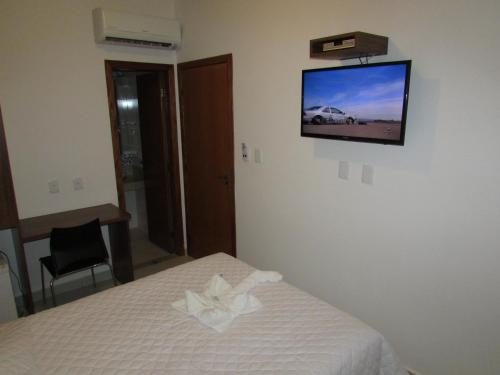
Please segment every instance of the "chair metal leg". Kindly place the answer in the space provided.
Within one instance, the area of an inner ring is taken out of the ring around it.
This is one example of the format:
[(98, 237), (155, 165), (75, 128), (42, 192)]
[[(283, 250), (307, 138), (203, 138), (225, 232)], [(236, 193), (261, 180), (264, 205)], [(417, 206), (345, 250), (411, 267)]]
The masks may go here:
[(54, 278), (52, 278), (50, 282), (50, 286), (52, 298), (53, 304), (55, 306), (57, 306), (56, 299), (55, 300), (54, 285), (53, 287), (54, 282)]
[(96, 288), (96, 281), (95, 276), (94, 267), (91, 267), (91, 271), (93, 283), (94, 289)]
[(45, 288), (44, 273), (44, 269), (43, 264), (40, 260), (41, 277), (42, 285), (42, 293), (44, 306), (46, 303), (46, 297)]

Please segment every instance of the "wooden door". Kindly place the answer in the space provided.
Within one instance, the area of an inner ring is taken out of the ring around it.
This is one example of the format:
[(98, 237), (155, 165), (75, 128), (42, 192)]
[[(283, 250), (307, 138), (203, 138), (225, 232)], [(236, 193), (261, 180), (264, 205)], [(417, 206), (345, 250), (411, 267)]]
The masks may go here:
[(178, 77), (179, 81), (184, 167), (187, 243), (188, 255), (197, 258), (219, 252), (224, 252), (236, 256), (235, 225), (233, 114), (232, 103), (232, 55), (226, 55), (217, 57), (178, 64)]
[(168, 143), (166, 131), (167, 127), (168, 109), (166, 101), (166, 88), (162, 86), (165, 81), (162, 72), (154, 72), (137, 76), (137, 89), (139, 109), (143, 164), (149, 240), (167, 251), (173, 252), (175, 246), (174, 239), (173, 196), (171, 179)]

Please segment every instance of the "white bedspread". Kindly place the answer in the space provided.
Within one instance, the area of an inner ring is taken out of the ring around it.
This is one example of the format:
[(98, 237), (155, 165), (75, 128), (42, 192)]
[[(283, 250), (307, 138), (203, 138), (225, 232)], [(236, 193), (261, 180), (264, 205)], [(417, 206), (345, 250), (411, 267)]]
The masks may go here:
[(236, 285), (255, 269), (227, 255), (220, 253), (91, 296), (78, 301), (0, 326), (0, 374), (48, 374), (93, 375), (116, 374), (134, 375), (155, 374), (262, 374), (405, 375), (391, 348), (380, 334), (361, 322), (302, 291), (282, 282), (257, 286), (252, 292), (261, 302), (263, 307), (254, 313), (239, 316), (224, 333), (219, 333), (202, 325), (199, 321), (175, 310), (170, 304), (183, 297), (185, 289), (199, 290), (214, 273), (222, 273), (229, 283)]

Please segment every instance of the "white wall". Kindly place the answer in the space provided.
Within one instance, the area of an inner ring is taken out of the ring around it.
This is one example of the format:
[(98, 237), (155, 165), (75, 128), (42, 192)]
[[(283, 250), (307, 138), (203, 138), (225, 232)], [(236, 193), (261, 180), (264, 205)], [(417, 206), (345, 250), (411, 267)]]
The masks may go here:
[[(0, 6), (0, 99), (20, 217), (22, 218), (105, 203), (117, 203), (117, 198), (104, 67), (104, 59), (174, 64), (177, 56), (173, 51), (146, 48), (97, 45), (94, 41), (91, 12), (93, 8), (100, 7), (174, 18), (174, 0), (149, 0), (144, 2), (132, 0), (93, 0), (77, 1), (55, 0), (46, 1), (24, 0), (2, 0)], [(33, 291), (40, 290), (40, 276), (38, 257), (49, 254), (47, 241), (39, 241), (26, 245), (27, 259)], [(60, 185), (60, 194), (49, 194), (47, 183), (56, 178)], [(80, 191), (72, 191), (72, 179), (77, 176), (83, 177), (84, 189)], [(10, 257), (14, 258), (14, 251), (8, 240), (2, 241)]]
[[(19, 211), (21, 218), (104, 203), (117, 203), (104, 66), (104, 59), (168, 63), (175, 63), (176, 55), (173, 51), (145, 48), (97, 45), (94, 41), (91, 12), (93, 8), (101, 7), (174, 18), (173, 0), (149, 0), (145, 2), (130, 0), (101, 0), (79, 1), (53, 0), (47, 1), (7, 0), (0, 3), (0, 48), (2, 56), (0, 60), (0, 97)], [(47, 183), (53, 179), (59, 179), (61, 193), (49, 195)], [(72, 179), (77, 176), (83, 177), (84, 189), (80, 191), (72, 191)]]
[[(183, 47), (178, 53), (179, 62), (232, 52), (234, 61), (234, 95), (237, 233), (238, 257), (258, 267), (280, 270), (288, 281), (357, 316), (382, 332), (395, 346), (404, 363), (426, 375), (500, 374), (500, 201), (499, 194), (500, 126), (499, 61), (500, 55), (499, 22), (500, 2), (492, 1), (327, 0), (280, 0), (258, 1), (228, 0), (177, 0), (176, 13), (183, 25)], [(390, 36), (389, 54), (370, 61), (413, 59), (406, 143), (403, 147), (301, 138), (299, 129), (301, 69), (338, 65), (342, 62), (313, 60), (308, 57), (309, 39), (358, 30)], [(264, 165), (240, 161), (238, 146), (243, 141), (264, 151)], [(375, 185), (361, 185), (360, 173), (363, 162), (375, 167)], [(348, 182), (336, 178), (339, 159), (351, 162), (351, 177)]]

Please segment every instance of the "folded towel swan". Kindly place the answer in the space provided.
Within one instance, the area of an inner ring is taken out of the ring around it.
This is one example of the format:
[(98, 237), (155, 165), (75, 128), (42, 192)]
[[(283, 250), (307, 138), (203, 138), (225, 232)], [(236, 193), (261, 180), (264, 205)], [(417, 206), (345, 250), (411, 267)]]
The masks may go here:
[(197, 293), (190, 290), (185, 290), (185, 298), (171, 304), (177, 310), (195, 317), (202, 323), (214, 329), (219, 332), (224, 332), (235, 318), (242, 314), (246, 314), (257, 311), (263, 306), (258, 299), (248, 292), (259, 284), (269, 282), (277, 282), (282, 280), (282, 275), (273, 271), (264, 271), (256, 270), (234, 288), (219, 274), (214, 275), (206, 285), (205, 290), (201, 293)]

